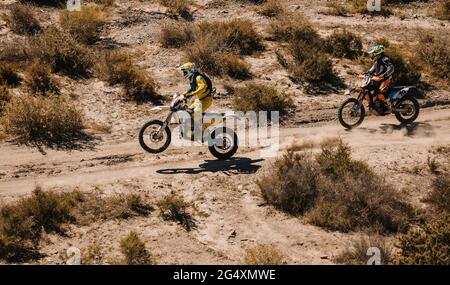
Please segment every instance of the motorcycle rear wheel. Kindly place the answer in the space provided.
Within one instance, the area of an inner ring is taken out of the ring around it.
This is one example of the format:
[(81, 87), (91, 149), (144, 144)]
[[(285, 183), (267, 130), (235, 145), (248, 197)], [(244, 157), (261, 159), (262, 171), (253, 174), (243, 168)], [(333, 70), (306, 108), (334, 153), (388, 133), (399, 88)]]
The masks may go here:
[[(224, 127), (222, 128), (218, 128), (214, 130), (211, 134), (211, 138), (208, 143), (209, 145), (208, 149), (212, 155), (220, 160), (226, 160), (230, 158), (237, 152), (238, 148), (238, 139), (237, 134), (233, 130), (229, 128)], [(216, 140), (221, 140), (221, 145), (216, 144)]]
[(411, 109), (412, 110), (407, 113), (401, 112), (395, 112), (395, 117), (396, 115), (397, 120), (404, 124), (408, 124), (412, 123), (416, 120), (419, 115), (420, 110), (420, 106), (418, 102), (415, 98), (410, 96), (406, 96), (397, 104), (396, 105), (401, 108), (405, 108), (406, 103)]

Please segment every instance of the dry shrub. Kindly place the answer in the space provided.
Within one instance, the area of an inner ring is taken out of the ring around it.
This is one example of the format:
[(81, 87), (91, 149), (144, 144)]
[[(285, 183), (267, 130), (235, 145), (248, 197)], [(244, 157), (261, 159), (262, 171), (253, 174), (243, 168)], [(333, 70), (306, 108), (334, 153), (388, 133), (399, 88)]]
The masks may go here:
[(337, 230), (345, 232), (363, 229), (384, 232), (401, 232), (408, 229), (408, 221), (413, 215), (412, 209), (391, 186), (387, 185), (385, 181), (371, 170), (364, 162), (352, 160), (350, 154), (350, 149), (340, 140), (324, 142), (321, 154), (314, 157), (311, 153), (296, 154), (292, 152), (288, 152), (274, 163), (272, 172), (264, 176), (258, 181), (258, 185), (261, 190), (265, 200), (279, 209), (294, 215), (305, 215), (308, 221), (313, 224), (332, 230)]
[(335, 78), (332, 63), (327, 55), (316, 47), (309, 44), (301, 40), (299, 41), (293, 41), (290, 46), (291, 53), (295, 61), (289, 65), (289, 69), (292, 76), (296, 81), (318, 82), (323, 81), (331, 81)]
[(139, 237), (137, 233), (131, 230), (130, 233), (120, 241), (120, 250), (124, 258), (123, 263), (130, 265), (149, 265), (156, 264), (152, 256), (148, 251), (145, 244)]
[(369, 248), (376, 248), (380, 250), (380, 263), (384, 265), (388, 264), (392, 261), (393, 255), (393, 248), (386, 240), (381, 237), (377, 236), (370, 236), (366, 238), (362, 237), (358, 240), (353, 242), (350, 247), (349, 247), (342, 252), (334, 259), (337, 263), (350, 265), (366, 265), (371, 257), (371, 255), (367, 253)]
[(0, 63), (13, 63), (18, 64), (23, 63), (29, 61), (31, 56), (30, 53), (30, 49), (28, 39), (20, 38), (12, 39), (0, 42)]
[(167, 13), (168, 13), (173, 16), (176, 17), (180, 16), (181, 17), (188, 20), (192, 20), (192, 15), (190, 9), (189, 1), (187, 0), (159, 0), (159, 3), (164, 6), (167, 7)]
[(115, 0), (89, 0), (86, 2), (92, 2), (99, 5), (106, 6), (113, 6), (115, 4)]
[(437, 6), (434, 12), (434, 14), (438, 19), (445, 20), (450, 20), (450, 1), (448, 0), (439, 0), (437, 4)]
[(83, 135), (82, 131), (84, 128), (82, 112), (71, 102), (67, 99), (63, 97), (45, 96), (34, 97), (26, 96), (15, 96), (6, 107), (4, 111), (4, 115), (2, 120), (6, 133), (12, 136), (20, 143), (43, 144), (49, 146), (71, 144)]
[(450, 239), (450, 215), (448, 214), (443, 214), (435, 218), (429, 223), (420, 225), (419, 229), (412, 230), (407, 234), (399, 238), (398, 244), (396, 245), (401, 251), (395, 256), (394, 261), (395, 264), (406, 265), (450, 265)]
[(247, 62), (244, 60), (237, 57), (235, 57), (231, 54), (227, 53), (223, 53), (219, 55), (219, 59), (222, 63), (222, 71), (230, 77), (235, 79), (244, 80), (251, 79), (252, 75), (250, 71), (251, 65)]
[(307, 43), (310, 45), (315, 45), (320, 46), (320, 38), (317, 32), (313, 27), (309, 21), (307, 21), (301, 13), (286, 13), (279, 16), (276, 20), (272, 21), (268, 31), (278, 40), (291, 41), (302, 41)]
[(348, 15), (349, 11), (345, 6), (335, 1), (328, 3), (327, 4), (327, 8), (323, 13), (323, 14), (335, 16), (339, 16), (344, 17)]
[(13, 64), (8, 63), (4, 62), (0, 62), (0, 85), (6, 85), (14, 87), (20, 84), (21, 80), (22, 80), (18, 73), (17, 74), (17, 69), (15, 65)]
[(12, 31), (18, 34), (22, 34), (31, 35), (36, 33), (40, 31), (41, 27), (39, 21), (35, 18), (34, 14), (28, 6), (19, 4), (15, 4), (9, 7), (10, 14), (5, 17), (5, 21)]
[(442, 174), (433, 179), (432, 189), (428, 196), (425, 198), (425, 202), (427, 202), (431, 204), (436, 211), (441, 212), (445, 212), (450, 213), (450, 178), (446, 175)]
[(446, 41), (442, 39), (437, 38), (430, 35), (422, 35), (419, 40), (419, 44), (416, 51), (416, 58), (434, 77), (446, 80), (450, 82), (450, 49)]
[(54, 192), (44, 192), (41, 188), (37, 187), (33, 192), (31, 197), (23, 198), (14, 204), (3, 207), (0, 214), (0, 258), (9, 261), (23, 261), (37, 256), (38, 243), (41, 237), (41, 231), (60, 233), (64, 231), (63, 225), (71, 220), (70, 209), (63, 195), (58, 194)]
[(34, 5), (43, 6), (52, 6), (61, 7), (67, 4), (67, 0), (19, 0), (20, 3), (30, 4)]
[(419, 66), (413, 61), (408, 60), (405, 55), (404, 55), (397, 49), (391, 46), (385, 54), (390, 57), (395, 67), (394, 80), (395, 85), (411, 85), (418, 84), (420, 81), (422, 74), (421, 74)]
[[(195, 28), (203, 32), (186, 50), (186, 56), (188, 60), (196, 63), (204, 70), (210, 74), (220, 76), (226, 74), (236, 79), (247, 79), (251, 77), (249, 69), (251, 67), (240, 57), (243, 55), (250, 55), (260, 51), (264, 50), (262, 38), (256, 31), (252, 22), (248, 20), (235, 19), (227, 22), (205, 22), (201, 23)], [(225, 59), (225, 63), (221, 62)]]
[(314, 83), (324, 81), (333, 82), (336, 78), (333, 69), (332, 63), (320, 47), (324, 46), (323, 40), (319, 36), (317, 32), (301, 13), (295, 13), (293, 14), (284, 14), (276, 20), (272, 22), (269, 32), (278, 40), (288, 41), (290, 53), (293, 59), (293, 63), (288, 61), (278, 53), (278, 57), (281, 64), (287, 67), (294, 81)]
[(88, 49), (78, 42), (69, 34), (56, 28), (51, 27), (42, 33), (36, 35), (32, 41), (32, 52), (35, 57), (49, 64), (54, 72), (58, 72), (60, 71), (70, 75), (86, 75), (89, 73), (89, 69), (93, 66), (93, 59)]
[(80, 11), (63, 11), (60, 15), (60, 19), (59, 19), (61, 27), (75, 38), (80, 41), (87, 44), (91, 44), (98, 40), (101, 29), (106, 23), (106, 19), (105, 15), (98, 7), (89, 5), (90, 6), (82, 6)]
[(281, 265), (285, 263), (285, 257), (276, 247), (271, 245), (260, 244), (253, 247), (246, 249), (244, 254), (243, 263), (246, 265)]
[(253, 82), (250, 82), (241, 87), (235, 89), (232, 103), (235, 110), (240, 111), (279, 111), (282, 116), (287, 114), (288, 112), (293, 106), (290, 96), (282, 92), (280, 93), (276, 88), (268, 86), (265, 84)]
[(52, 76), (51, 71), (51, 67), (48, 65), (39, 61), (36, 61), (29, 67), (28, 72), (28, 76), (25, 80), (25, 84), (32, 94), (40, 95), (51, 94), (59, 94), (59, 89), (58, 85), (56, 81)]
[(106, 80), (110, 85), (119, 84), (123, 85), (123, 94), (124, 98), (138, 102), (144, 102), (149, 101), (156, 102), (162, 100), (162, 97), (156, 92), (157, 85), (149, 73), (133, 64), (133, 63), (129, 54), (119, 51), (113, 51), (105, 54), (100, 63), (98, 64), (96, 69), (102, 79)]
[(73, 212), (77, 222), (81, 224), (86, 225), (96, 221), (108, 220), (111, 219), (126, 219), (139, 216), (148, 216), (153, 211), (153, 207), (143, 200), (139, 195), (133, 194), (120, 195), (118, 194), (107, 197), (102, 196), (101, 193), (96, 192), (92, 194), (84, 194), (79, 198), (80, 202)]
[(82, 250), (82, 252), (81, 261), (83, 265), (95, 265), (103, 263), (103, 261), (102, 263), (104, 257), (103, 250), (101, 243), (96, 239), (86, 248)]
[(275, 17), (280, 15), (284, 13), (284, 9), (282, 5), (279, 1), (275, 0), (266, 0), (261, 6), (256, 9), (257, 13), (268, 17)]
[[(256, 30), (253, 23), (249, 20), (238, 19), (234, 19), (226, 22), (204, 22), (199, 24), (199, 30), (206, 32), (206, 37), (210, 36), (209, 40), (213, 40), (219, 45), (218, 48), (222, 50), (232, 50), (243, 55), (251, 55), (256, 52), (264, 50), (263, 40), (260, 34)], [(202, 41), (201, 37), (198, 41)]]
[(177, 222), (181, 225), (188, 231), (189, 231), (196, 227), (194, 217), (193, 219), (192, 215), (189, 210), (191, 204), (185, 201), (182, 197), (172, 193), (160, 200), (157, 204), (160, 210), (160, 216), (165, 220), (169, 220)]
[(304, 154), (296, 154), (292, 152), (288, 152), (281, 158), (274, 162), (271, 174), (263, 177), (257, 183), (262, 192), (263, 198), (269, 203), (273, 205), (280, 210), (295, 215), (302, 215), (311, 209), (314, 205), (319, 195), (321, 178), (317, 167), (312, 158)]
[(325, 42), (325, 50), (330, 53), (334, 56), (339, 57), (343, 57), (351, 59), (355, 58), (362, 54), (362, 41), (360, 37), (346, 30), (340, 31), (335, 30), (332, 35), (327, 38)]
[(12, 96), (7, 87), (8, 86), (0, 85), (0, 115), (2, 114), (5, 108), (5, 107), (8, 103), (11, 100)]
[(160, 38), (159, 40), (162, 46), (166, 48), (180, 48), (185, 46), (195, 41), (195, 32), (193, 27), (189, 24), (173, 24), (164, 26), (161, 30)]
[[(390, 57), (395, 67), (395, 71), (393, 76), (395, 85), (411, 85), (418, 84), (422, 76), (421, 69), (418, 65), (417, 61), (411, 60), (398, 48), (390, 44), (390, 47), (386, 49), (386, 56)], [(373, 61), (367, 58), (359, 58), (363, 63), (365, 69), (369, 69), (373, 65)]]

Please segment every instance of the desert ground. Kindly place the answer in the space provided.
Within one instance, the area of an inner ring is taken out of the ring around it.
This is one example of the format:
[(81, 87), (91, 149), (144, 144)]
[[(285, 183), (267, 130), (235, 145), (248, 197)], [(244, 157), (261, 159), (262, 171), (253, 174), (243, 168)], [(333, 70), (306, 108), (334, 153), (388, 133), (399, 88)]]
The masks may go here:
[[(232, 160), (218, 161), (201, 145), (189, 148), (171, 147), (162, 154), (148, 154), (140, 146), (136, 137), (140, 128), (149, 119), (163, 118), (166, 113), (152, 113), (153, 103), (138, 104), (121, 99), (119, 86), (111, 86), (97, 78), (72, 78), (57, 74), (62, 94), (69, 94), (78, 107), (82, 109), (88, 125), (87, 131), (93, 139), (72, 149), (62, 149), (19, 144), (9, 137), (0, 142), (0, 205), (6, 205), (28, 196), (38, 186), (45, 190), (66, 192), (78, 189), (86, 193), (98, 191), (105, 195), (134, 193), (146, 198), (152, 204), (170, 193), (178, 194), (193, 205), (196, 228), (188, 232), (176, 222), (163, 220), (155, 209), (150, 215), (94, 222), (87, 225), (68, 224), (65, 235), (52, 233), (44, 234), (39, 245), (41, 257), (28, 263), (47, 264), (65, 264), (68, 258), (65, 250), (73, 246), (85, 251), (93, 244), (100, 243), (102, 255), (94, 263), (111, 264), (120, 257), (120, 240), (131, 231), (137, 232), (159, 264), (241, 264), (245, 249), (260, 244), (274, 245), (285, 257), (285, 264), (335, 264), (334, 258), (354, 241), (368, 234), (362, 231), (343, 232), (326, 230), (308, 223), (301, 217), (295, 217), (275, 209), (263, 199), (256, 182), (262, 175), (271, 171), (275, 158), (261, 158), (261, 149), (241, 147)], [(430, 156), (438, 161), (441, 173), (450, 170), (448, 153), (435, 153), (436, 148), (450, 146), (450, 90), (445, 83), (432, 81), (427, 73), (422, 77), (428, 84), (419, 100), (422, 108), (416, 123), (402, 126), (393, 115), (383, 117), (370, 114), (359, 128), (347, 132), (337, 121), (337, 111), (345, 89), (359, 82), (355, 75), (363, 71), (361, 66), (348, 59), (333, 58), (333, 67), (346, 86), (307, 92), (303, 86), (291, 80), (288, 73), (277, 60), (278, 43), (267, 39), (265, 51), (246, 57), (256, 81), (275, 86), (293, 97), (295, 109), (281, 124), (279, 139), (281, 143), (280, 155), (293, 144), (313, 142), (313, 151), (320, 151), (320, 142), (325, 139), (339, 137), (352, 148), (352, 158), (366, 162), (419, 210), (428, 207), (422, 200), (428, 193), (434, 175), (427, 170), (427, 160)], [(161, 47), (158, 38), (162, 26), (178, 21), (167, 14), (165, 7), (155, 1), (131, 1), (117, 0), (108, 12), (109, 24), (103, 28), (97, 48), (122, 48), (135, 55), (135, 62), (150, 73), (159, 86), (158, 92), (165, 96), (184, 91), (188, 85), (176, 67), (185, 60), (182, 50)], [(365, 45), (381, 36), (400, 46), (413, 46), (418, 32), (428, 32), (448, 39), (450, 32), (449, 22), (431, 17), (427, 12), (433, 4), (416, 2), (392, 8), (399, 13), (386, 17), (375, 17), (357, 14), (341, 17), (323, 13), (328, 1), (280, 0), (289, 11), (301, 11), (323, 37), (329, 35), (337, 28), (345, 28), (363, 37)], [(195, 22), (239, 18), (250, 19), (263, 37), (269, 37), (266, 29), (271, 19), (255, 13), (253, 4), (236, 1), (195, 0), (190, 7)], [(218, 92), (212, 111), (232, 111), (233, 106), (225, 85), (242, 86), (245, 81), (213, 76)], [(33, 7), (35, 14), (44, 27), (57, 23), (59, 9), (52, 7)], [(0, 43), (21, 37), (12, 33), (6, 24), (0, 20)], [(1, 13), (15, 0), (4, 0), (0, 4)], [(91, 126), (95, 124), (108, 126), (108, 132)], [(385, 235), (386, 240), (394, 242), (397, 235)], [(20, 86), (11, 91), (19, 94), (25, 92)]]

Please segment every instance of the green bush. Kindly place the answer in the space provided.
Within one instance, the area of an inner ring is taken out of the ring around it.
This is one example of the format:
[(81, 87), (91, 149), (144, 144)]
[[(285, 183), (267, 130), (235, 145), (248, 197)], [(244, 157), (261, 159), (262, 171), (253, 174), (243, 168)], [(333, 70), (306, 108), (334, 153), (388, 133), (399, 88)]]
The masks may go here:
[(107, 23), (106, 18), (104, 14), (98, 7), (94, 6), (82, 6), (80, 11), (63, 11), (60, 15), (60, 19), (59, 19), (61, 27), (75, 38), (80, 41), (87, 44), (91, 44), (98, 40), (100, 33), (102, 27)]
[(25, 5), (15, 4), (9, 7), (10, 14), (5, 17), (7, 24), (14, 33), (21, 34), (31, 35), (40, 31), (41, 27), (39, 21), (35, 17), (33, 13), (29, 7)]
[(232, 102), (234, 109), (238, 111), (279, 111), (281, 116), (286, 115), (293, 106), (290, 96), (282, 92), (279, 92), (276, 88), (268, 86), (265, 84), (253, 82), (249, 82), (242, 87), (235, 88), (234, 95)]
[(59, 89), (58, 85), (54, 79), (51, 74), (51, 67), (46, 64), (42, 63), (43, 62), (35, 61), (29, 68), (28, 72), (28, 76), (25, 80), (25, 84), (32, 94), (42, 95), (49, 94), (59, 94)]
[(28, 144), (42, 144), (50, 146), (70, 144), (82, 135), (82, 131), (84, 128), (82, 112), (69, 101), (66, 98), (50, 96), (43, 97), (15, 96), (6, 107), (2, 121), (6, 133), (14, 137), (18, 142)]
[(450, 215), (445, 214), (438, 217), (428, 224), (421, 225), (419, 229), (410, 231), (407, 235), (400, 237), (397, 247), (401, 250), (395, 257), (394, 260), (394, 264), (407, 265), (450, 265), (450, 226)]
[(145, 243), (141, 240), (136, 232), (132, 231), (120, 241), (120, 248), (121, 252), (124, 257), (124, 263), (128, 265), (149, 265), (154, 264), (153, 258), (146, 248)]
[(70, 75), (81, 75), (83, 76), (88, 74), (90, 69), (93, 65), (93, 60), (92, 56), (87, 48), (75, 40), (71, 35), (56, 28), (51, 27), (42, 33), (37, 35), (33, 38), (31, 43), (32, 47), (32, 52), (35, 57), (49, 64), (54, 72), (63, 72)]
[(334, 31), (333, 34), (328, 37), (325, 42), (325, 50), (333, 55), (337, 57), (343, 57), (351, 59), (355, 58), (362, 54), (362, 41), (360, 37), (346, 30), (341, 31)]

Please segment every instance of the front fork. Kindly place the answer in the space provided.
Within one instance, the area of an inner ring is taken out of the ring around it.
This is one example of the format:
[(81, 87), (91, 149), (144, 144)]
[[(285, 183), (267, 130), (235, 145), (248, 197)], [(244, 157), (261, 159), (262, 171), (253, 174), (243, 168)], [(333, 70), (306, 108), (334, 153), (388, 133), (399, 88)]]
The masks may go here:
[(170, 112), (165, 121), (164, 121), (162, 126), (160, 126), (160, 127), (157, 132), (158, 132), (158, 135), (161, 131), (161, 130), (165, 129), (169, 124), (173, 115), (173, 112)]
[(364, 98), (364, 94), (362, 93), (360, 93), (357, 99), (358, 101), (358, 105), (355, 107), (354, 112), (357, 113), (358, 113), (361, 108), (363, 105)]

